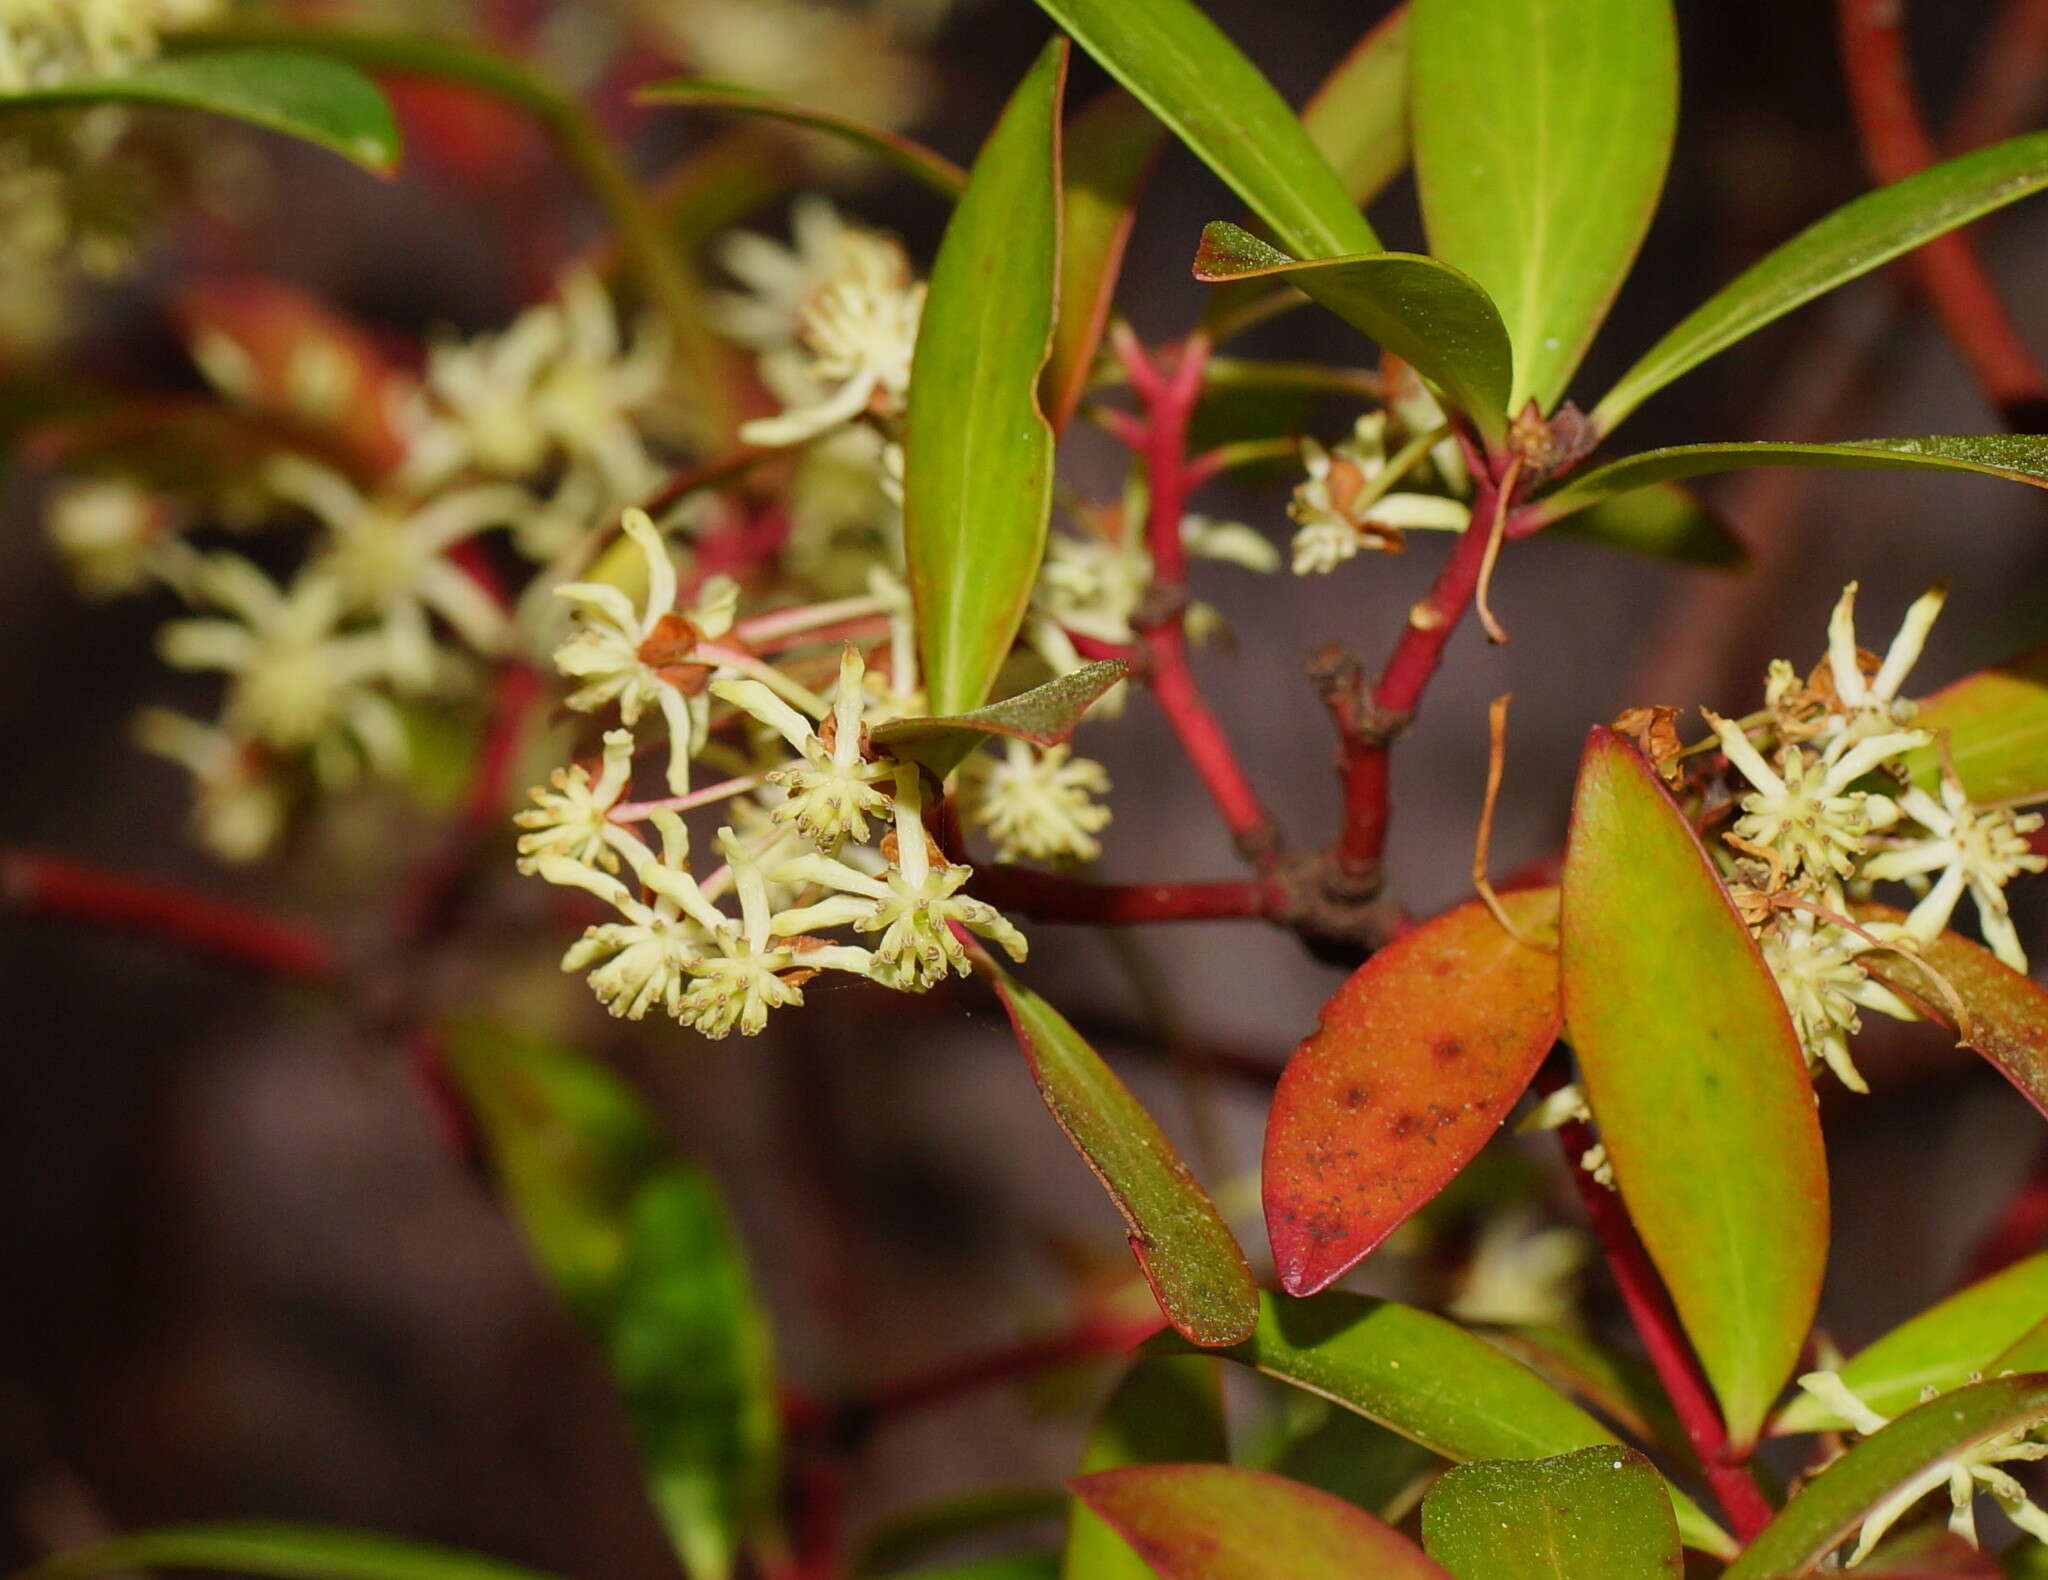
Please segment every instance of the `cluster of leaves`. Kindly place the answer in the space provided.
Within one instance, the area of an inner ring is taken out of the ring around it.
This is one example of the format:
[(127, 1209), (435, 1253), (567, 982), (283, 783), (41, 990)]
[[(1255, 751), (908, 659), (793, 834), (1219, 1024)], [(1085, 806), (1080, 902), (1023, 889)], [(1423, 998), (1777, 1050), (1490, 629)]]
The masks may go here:
[[(1921, 1315), (1786, 1400), (1811, 1331), (1828, 1245), (1828, 1181), (1807, 1049), (1703, 829), (1714, 808), (1671, 795), (1663, 755), (1600, 728), (1588, 738), (1559, 883), (1470, 903), (1409, 929), (1338, 990), (1277, 1092), (1263, 1170), (1278, 1293), (1262, 1290), (1229, 1223), (1134, 1096), (1046, 998), (979, 954), (1051, 1112), (1113, 1200), (1166, 1325), (1108, 1403), (1076, 1481), (1062, 1572), (1081, 1580), (1398, 1575), (1676, 1577), (1689, 1547), (1740, 1580), (1814, 1573), (1854, 1537), (1879, 1569), (1931, 1533), (1877, 1541), (1926, 1492), (1948, 1485), (1962, 1521), (1980, 1484), (2024, 1522), (2037, 1516), (2000, 1463), (2037, 1457), (2048, 1414), (2048, 1255), (2021, 1262)], [(1430, 410), (1349, 522), (1363, 541), (1400, 542), (1373, 505), (1448, 437), (1472, 492), (1468, 523), (1451, 550), (1459, 618), (1506, 544), (1558, 526), (1665, 556), (1727, 562), (1733, 542), (1681, 480), (1752, 465), (1936, 468), (2048, 485), (2048, 440), (1972, 437), (1685, 446), (1601, 461), (1594, 454), (1647, 398), (1747, 335), (1932, 238), (2048, 186), (2048, 133), (1990, 147), (1858, 199), (1763, 258), (1667, 334), (1585, 412), (1564, 398), (1655, 210), (1677, 116), (1676, 34), (1667, 0), (1418, 0), (1360, 43), (1300, 117), (1188, 0), (1041, 0), (1062, 31), (1025, 75), (968, 172), (857, 114), (701, 80), (654, 89), (647, 98), (799, 123), (890, 159), (954, 203), (902, 379), (854, 356), (804, 423), (752, 429), (762, 444), (720, 450), (753, 385), (715, 375), (699, 389), (700, 460), (666, 503), (713, 501), (731, 517), (685, 527), (696, 573), (755, 525), (741, 475), (843, 432), (867, 434), (875, 480), (901, 459), (901, 529), (868, 557), (902, 584), (860, 603), (857, 648), (898, 665), (885, 712), (870, 712), (852, 659), (826, 755), (863, 785), (889, 775), (902, 825), (864, 882), (927, 871), (913, 838), (987, 736), (1056, 748), (1119, 669), (1049, 680), (1029, 628), (1046, 579), (1057, 441), (1080, 413), (1133, 437), (1138, 482), (1113, 531), (1178, 587), (1189, 377), (1303, 382), (1302, 370), (1204, 364), (1209, 347), (1300, 294), (1363, 332), (1387, 359), (1338, 387), (1395, 389), (1412, 369)], [(778, 1412), (766, 1328), (714, 1184), (670, 1153), (632, 1093), (581, 1056), (472, 1024), (456, 1036), (456, 1069), (535, 1258), (605, 1356), (641, 1442), (651, 1494), (693, 1576), (781, 1567)], [(1327, 1288), (1441, 1195), (1480, 1155), (1565, 1037), (1614, 1183), (1586, 1194), (1618, 1272), (1638, 1242), (1656, 1276), (1636, 1289), (1656, 1380), (1577, 1335), (1492, 1328)], [(396, 149), (382, 101), (350, 64), (459, 77), (535, 114), (593, 178), (693, 373), (730, 365), (686, 267), (564, 96), (502, 61), (426, 40), (307, 32), (300, 57), (242, 43), (177, 53), (117, 78), (26, 90), (0, 106), (152, 101), (228, 113), (384, 164)], [(1259, 230), (1212, 224), (1193, 264), (1219, 290), (1177, 359), (1103, 355), (1126, 235), (1162, 128), (1189, 146), (1249, 207)], [(2037, 658), (1960, 681), (1919, 707), (1928, 756), (1903, 768), (1983, 806), (2048, 798), (2048, 668)], [(507, 1565), (344, 1533), (215, 1526), (144, 1535), (49, 1561), (40, 1580), (149, 1562), (276, 1574), (516, 1580)], [(2048, 995), (1978, 945), (1947, 932), (1871, 971), (1930, 1018), (1946, 1020), (2048, 1114)], [(773, 666), (720, 648), (670, 595), (631, 605), (632, 558), (611, 552), (612, 500), (573, 545), (587, 603), (628, 609), (628, 656), (676, 719), (670, 787), (709, 729), (684, 704)], [(1255, 1448), (1230, 1444), (1216, 1374), (1227, 1361), (1344, 1412)], [(1860, 1440), (1786, 1494), (1749, 1479), (1759, 1438), (1853, 1430)], [(1412, 156), (1432, 253), (1386, 252), (1361, 208)], [(1116, 659), (1175, 660), (1182, 620), (1131, 600)], [(820, 590), (770, 552), (747, 563), (789, 631)], [(1123, 85), (1071, 118), (1063, 103), (1070, 39)], [(815, 966), (750, 920), (746, 943), (787, 993)], [(642, 845), (635, 873), (665, 900), (690, 872)], [(1359, 457), (1323, 453), (1318, 508), (1345, 518), (1329, 469)], [(1121, 380), (1147, 404), (1149, 427), (1101, 394)], [(603, 855), (623, 777), (591, 823)], [(645, 581), (663, 590), (668, 548), (657, 538)], [(706, 977), (693, 939), (671, 974)], [(1177, 398), (1183, 432), (1162, 432), (1159, 407)], [(1034, 1557), (981, 1575), (1054, 1572)], [(1041, 683), (988, 701), (1020, 672)]]

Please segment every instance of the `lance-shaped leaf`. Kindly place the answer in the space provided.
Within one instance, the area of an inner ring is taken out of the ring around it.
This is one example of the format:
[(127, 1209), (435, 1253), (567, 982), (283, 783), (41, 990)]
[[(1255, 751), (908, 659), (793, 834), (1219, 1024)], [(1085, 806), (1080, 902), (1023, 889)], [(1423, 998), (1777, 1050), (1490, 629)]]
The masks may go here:
[(1215, 221), (1206, 227), (1194, 266), (1195, 277), (1209, 284), (1254, 279), (1293, 285), (1417, 369), (1492, 440), (1503, 434), (1512, 376), (1512, 353), (1498, 310), (1472, 278), (1434, 259), (1407, 253), (1375, 252), (1302, 261), (1277, 250), (1235, 225)]
[(1408, 7), (1402, 4), (1373, 26), (1334, 68), (1303, 107), (1299, 117), (1310, 138), (1328, 160), (1353, 203), (1367, 207), (1407, 165), (1410, 147), (1409, 107), (1411, 32)]
[(1672, 1507), (1659, 1474), (1647, 1459), (1631, 1449), (1598, 1447), (1548, 1459), (1481, 1462), (1452, 1469), (1432, 1487), (1423, 1504), (1423, 1542), (1430, 1556), (1460, 1580), (1680, 1580), (1683, 1560)]
[(1345, 1501), (1268, 1472), (1221, 1465), (1186, 1464), (1129, 1467), (1076, 1477), (1070, 1484), (1077, 1495), (1130, 1542), (1160, 1580), (1354, 1580), (1369, 1573), (1376, 1580), (1450, 1580), (1443, 1570), (1399, 1533)]
[(1275, 1094), (1266, 1132), (1262, 1180), (1266, 1220), (1280, 1282), (1290, 1295), (1314, 1293), (1342, 1275), (1454, 1178), (1495, 1133), (1556, 1039), (1560, 1022), (1557, 959), (1554, 948), (1557, 892), (1551, 889), (1506, 895), (1503, 902), (1528, 943), (1509, 934), (1477, 900), (1418, 927), (1372, 957), (1323, 1007), (1315, 1031), (1293, 1054)]
[(691, 1575), (718, 1578), (730, 1573), (738, 1547), (769, 1518), (777, 1475), (777, 1418), (766, 1324), (719, 1193), (709, 1176), (672, 1155), (653, 1118), (629, 1089), (601, 1066), (568, 1050), (478, 1024), (462, 1028), (451, 1041), (452, 1063), (484, 1130), (494, 1172), (537, 1265), (583, 1324), (604, 1356), (637, 1437), (652, 1499)]
[[(1617, 1441), (1605, 1427), (1531, 1371), (1483, 1340), (1442, 1318), (1402, 1304), (1332, 1290), (1301, 1300), (1262, 1295), (1257, 1326), (1249, 1340), (1219, 1353), (1259, 1372), (1331, 1400), (1453, 1461), (1547, 1457)], [(1724, 1557), (1734, 1552), (1730, 1538), (1675, 1488), (1670, 1495), (1686, 1545)]]
[(1413, 0), (1415, 164), (1431, 253), (1475, 278), (1497, 303), (1515, 353), (1514, 411), (1530, 398), (1547, 411), (1562, 394), (1635, 257), (1661, 190), (1676, 124), (1678, 89), (1677, 37), (1669, 0), (1575, 0), (1566, 6), (1519, 0)]
[(2048, 1318), (2044, 1318), (2016, 1342), (1997, 1356), (1988, 1369), (1991, 1373), (2048, 1371)]
[(1190, 0), (1039, 0), (1043, 9), (1120, 83), (1149, 108), (1267, 224), (1282, 243), (1305, 257), (1326, 257), (1379, 250), (1378, 239), (1327, 160), (1270, 83)]
[[(1945, 738), (1946, 754), (1971, 799), (1980, 802), (2030, 800), (2048, 794), (2048, 646), (1957, 681), (1923, 701), (1913, 723)], [(1913, 764), (1915, 778), (1931, 781), (1938, 775), (1940, 753), (1931, 750)]]
[[(1140, 1465), (1228, 1460), (1228, 1447), (1223, 1410), (1220, 1365), (1206, 1356), (1180, 1355), (1143, 1360), (1127, 1374), (1101, 1412), (1079, 1465), (1082, 1474)], [(1061, 1571), (1066, 1580), (1153, 1580), (1153, 1571), (1120, 1535), (1078, 1499), (1072, 1504)]]
[(1128, 674), (1128, 665), (1120, 660), (1103, 660), (999, 702), (950, 717), (894, 720), (873, 730), (872, 743), (895, 756), (921, 763), (942, 778), (990, 735), (1019, 739), (1041, 746), (1060, 745), (1076, 730), (1089, 707)]
[(1632, 1436), (1651, 1445), (1672, 1448), (1681, 1458), (1692, 1450), (1652, 1367), (1637, 1356), (1611, 1351), (1581, 1333), (1540, 1324), (1480, 1329), (1480, 1336)]
[(1816, 1572), (1824, 1557), (1856, 1532), (1871, 1514), (1954, 1456), (2002, 1434), (2048, 1421), (2048, 1375), (2033, 1373), (1983, 1382), (1954, 1390), (1914, 1409), (1852, 1447), (1805, 1485), (1726, 1571), (1725, 1580), (1793, 1580)]
[(17, 1573), (13, 1580), (78, 1580), (146, 1568), (201, 1569), (287, 1580), (549, 1580), (541, 1572), (460, 1550), (334, 1527), (270, 1522), (225, 1522), (174, 1526), (111, 1538), (55, 1555)]
[(1582, 760), (1562, 881), (1562, 974), (1565, 1018), (1590, 1103), (1622, 1196), (1717, 1394), (1733, 1443), (1748, 1445), (1798, 1360), (1817, 1302), (1829, 1234), (1825, 1158), (1806, 1064), (1776, 985), (1691, 828), (1641, 756), (1612, 731), (1594, 729)]
[(1229, 1345), (1245, 1339), (1258, 1317), (1257, 1291), (1244, 1255), (1220, 1213), (1149, 1113), (1063, 1017), (984, 955), (976, 960), (1001, 997), (1038, 1088), (1049, 1110), (1103, 1185), (1126, 1222), (1131, 1247), (1166, 1317), (1188, 1341), (1201, 1346)]
[(354, 67), (326, 57), (287, 49), (226, 48), (182, 53), (145, 62), (117, 78), (77, 81), (0, 96), (0, 113), (112, 102), (201, 111), (239, 120), (322, 146), (378, 174), (395, 171), (401, 155), (400, 134), (389, 104), (373, 83)]
[(1051, 500), (1053, 435), (1038, 401), (1038, 382), (1049, 353), (1055, 310), (1059, 249), (1059, 118), (1067, 46), (1055, 39), (1028, 73), (981, 151), (966, 193), (952, 215), (933, 268), (913, 359), (905, 428), (904, 512), (906, 553), (925, 682), (932, 707), (943, 715), (973, 709), (985, 699), (1022, 622), (1043, 551)]
[(1842, 469), (1894, 469), (1945, 470), (1998, 477), (2048, 488), (2048, 436), (1992, 435), (1863, 440), (1824, 444), (1762, 442), (1690, 445), (1644, 452), (1602, 465), (1532, 504), (1535, 520), (1557, 520), (1632, 491), (1673, 480), (1733, 471), (1782, 467)]
[(1144, 105), (1117, 89), (1095, 100), (1068, 125), (1064, 135), (1059, 303), (1051, 353), (1043, 378), (1045, 406), (1055, 432), (1063, 431), (1082, 397), (1107, 320), (1135, 214), (1137, 199), (1165, 138), (1164, 129)]
[(1738, 568), (1746, 559), (1746, 550), (1725, 522), (1692, 491), (1677, 483), (1664, 482), (1594, 499), (1558, 520), (1547, 531), (1678, 563), (1718, 569)]
[[(2005, 1369), (2034, 1369), (1999, 1365), (2001, 1356), (2032, 1331), (2048, 1311), (2048, 1251), (2023, 1260), (1952, 1295), (1872, 1343), (1835, 1369), (1849, 1389), (1877, 1413), (1896, 1416), (1920, 1402), (1923, 1387), (1945, 1392), (1979, 1376)], [(1845, 1430), (1852, 1425), (1814, 1397), (1801, 1394), (1772, 1420), (1773, 1434)]]
[(968, 174), (950, 160), (897, 130), (737, 84), (684, 77), (650, 84), (638, 88), (632, 96), (640, 103), (724, 110), (803, 126), (844, 140), (891, 163), (949, 199), (958, 198), (965, 189)]
[[(1986, 948), (1946, 931), (1914, 956), (1874, 950), (1859, 957), (1873, 976), (1911, 999), (1929, 1018), (1950, 1027), (2006, 1077), (2044, 1116), (2048, 1116), (2048, 991), (2003, 963)], [(1903, 920), (1902, 912), (1872, 903), (1855, 907), (1859, 920), (1895, 923)], [(1960, 1001), (1967, 1023), (1957, 1024), (1950, 994)], [(1918, 961), (1940, 975), (1936, 981)]]
[(1592, 416), (1597, 430), (1608, 433), (1648, 397), (1704, 361), (1794, 309), (1947, 232), (2048, 186), (2048, 133), (2035, 133), (1961, 156), (1864, 195), (1828, 215), (1750, 267), (1662, 338), (1602, 399)]

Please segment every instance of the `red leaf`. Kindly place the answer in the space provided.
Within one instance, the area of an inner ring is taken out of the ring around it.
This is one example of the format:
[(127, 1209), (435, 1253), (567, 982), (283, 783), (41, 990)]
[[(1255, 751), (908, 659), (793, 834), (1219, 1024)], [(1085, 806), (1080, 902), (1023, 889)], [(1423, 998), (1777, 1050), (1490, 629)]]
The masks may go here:
[[(1383, 950), (1353, 975), (1324, 1008), (1317, 1029), (1297, 1050), (1278, 1087), (1268, 1124), (1263, 1165), (1267, 1226), (1281, 1283), (1293, 1295), (1312, 1294), (1343, 1274), (1449, 1182), (1487, 1142), (1527, 1085), (1559, 1032), (1560, 1018), (1557, 956), (1513, 939), (1476, 900), (1421, 926)], [(1503, 897), (1510, 916), (1526, 936), (1554, 939), (1558, 892), (1546, 888)]]

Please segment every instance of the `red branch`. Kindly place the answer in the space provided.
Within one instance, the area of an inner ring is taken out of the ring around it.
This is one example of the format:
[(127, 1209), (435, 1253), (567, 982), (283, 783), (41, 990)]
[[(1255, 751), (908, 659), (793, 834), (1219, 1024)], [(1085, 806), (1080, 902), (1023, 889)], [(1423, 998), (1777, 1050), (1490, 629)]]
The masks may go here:
[(1980, 48), (1973, 74), (1959, 100), (1944, 143), (1951, 155), (1994, 143), (2037, 121), (2048, 79), (2048, 0), (2008, 0), (2000, 17), (1994, 22)]
[[(1704, 1476), (1743, 1543), (1749, 1541), (1773, 1518), (1773, 1511), (1746, 1467), (1731, 1454), (1725, 1426), (1670, 1301), (1618, 1193), (1597, 1182), (1578, 1162), (1595, 1138), (1585, 1124), (1571, 1121), (1557, 1131), (1575, 1185), (1632, 1322), (1697, 1455)], [(1555, 1090), (1563, 1080), (1547, 1069), (1539, 1081), (1544, 1090)]]
[(1428, 594), (1411, 609), (1408, 620), (1380, 676), (1368, 693), (1353, 670), (1322, 675), (1324, 694), (1340, 733), (1339, 767), (1345, 811), (1335, 853), (1341, 870), (1363, 881), (1376, 881), (1384, 848), (1390, 810), (1389, 753), (1391, 742), (1410, 722), (1450, 640), (1476, 594), (1486, 558), (1490, 525), (1501, 501), (1484, 459), (1468, 445), (1467, 457), (1477, 483), (1470, 527), (1457, 539)]
[(1156, 1312), (1139, 1318), (1096, 1315), (1061, 1333), (944, 1364), (926, 1373), (886, 1384), (851, 1402), (851, 1408), (866, 1420), (888, 1419), (943, 1405), (984, 1390), (1035, 1377), (1051, 1369), (1088, 1360), (1121, 1357), (1145, 1342), (1166, 1325)]
[(972, 892), (1000, 909), (1042, 922), (1103, 925), (1241, 919), (1279, 919), (1287, 913), (1288, 895), (1280, 884), (1262, 879), (1133, 884), (1100, 883), (1022, 867), (993, 864), (977, 867)]
[(41, 916), (89, 923), (134, 933), (197, 955), (301, 982), (332, 983), (341, 967), (332, 945), (319, 932), (226, 900), (190, 893), (172, 886), (120, 876), (59, 858), (11, 850), (0, 852), (0, 906)]
[(1145, 409), (1144, 421), (1133, 437), (1145, 463), (1149, 500), (1145, 532), (1154, 576), (1147, 609), (1135, 620), (1145, 675), (1160, 706), (1241, 851), (1263, 871), (1272, 870), (1282, 852), (1278, 829), (1249, 782), (1221, 725), (1203, 697), (1189, 662), (1184, 618), (1186, 557), (1180, 532), (1193, 479), (1188, 471), (1187, 440), (1190, 419), (1199, 400), (1210, 345), (1202, 335), (1190, 336), (1170, 365), (1157, 364), (1127, 332), (1117, 335), (1113, 344)]
[[(2048, 376), (2028, 350), (1966, 232), (1953, 231), (1921, 246), (1906, 261), (1948, 336), (2009, 428), (2037, 429), (2048, 412)], [(1866, 164), (1876, 179), (1890, 183), (1928, 168), (1942, 157), (1920, 114), (1904, 32), (1905, 0), (1837, 0), (1839, 34), (1850, 100)]]

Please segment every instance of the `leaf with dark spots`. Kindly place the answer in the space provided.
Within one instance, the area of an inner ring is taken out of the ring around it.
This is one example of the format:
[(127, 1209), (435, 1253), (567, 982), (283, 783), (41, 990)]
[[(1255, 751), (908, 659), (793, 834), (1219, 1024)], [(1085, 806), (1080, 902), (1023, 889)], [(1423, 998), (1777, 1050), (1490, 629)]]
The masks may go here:
[[(1313, 1293), (1344, 1273), (1447, 1184), (1492, 1136), (1556, 1037), (1559, 1021), (1556, 956), (1510, 936), (1476, 900), (1418, 928), (1373, 957), (1327, 1003), (1316, 1031), (1297, 1051), (1281, 1081), (1269, 1120), (1264, 1159), (1264, 1198), (1269, 1233), (1281, 1282), (1292, 1295)], [(1556, 890), (1506, 895), (1508, 912), (1524, 935), (1540, 941), (1555, 933)]]

